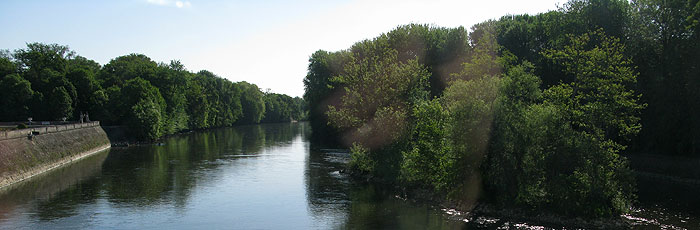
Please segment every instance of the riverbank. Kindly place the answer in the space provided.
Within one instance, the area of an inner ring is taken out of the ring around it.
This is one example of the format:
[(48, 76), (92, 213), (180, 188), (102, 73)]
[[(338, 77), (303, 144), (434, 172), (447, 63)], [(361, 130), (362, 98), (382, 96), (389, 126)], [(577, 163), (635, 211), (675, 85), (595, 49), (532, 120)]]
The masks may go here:
[(408, 188), (395, 185), (390, 185), (385, 182), (351, 172), (345, 171), (357, 183), (364, 183), (379, 184), (387, 190), (394, 194), (394, 197), (409, 202), (420, 204), (425, 204), (436, 209), (441, 210), (447, 215), (454, 219), (469, 223), (474, 221), (479, 225), (489, 224), (489, 222), (506, 222), (517, 228), (540, 227), (549, 228), (620, 229), (632, 228), (631, 222), (621, 216), (610, 218), (588, 218), (565, 216), (548, 212), (544, 210), (532, 211), (515, 208), (507, 208), (499, 207), (482, 199), (474, 203), (468, 203), (447, 199), (435, 193), (425, 189), (415, 188)]
[[(526, 210), (514, 208), (503, 208), (482, 200), (476, 203), (466, 204), (457, 201), (445, 199), (440, 195), (425, 189), (413, 188), (408, 188), (392, 184), (346, 170), (344, 171), (357, 183), (364, 183), (381, 184), (394, 196), (399, 199), (420, 204), (426, 204), (447, 214), (460, 221), (482, 223), (492, 221), (505, 222), (519, 225), (514, 227), (542, 226), (546, 228), (579, 228), (602, 229), (621, 229), (636, 228), (641, 226), (654, 227), (674, 226), (682, 228), (686, 228), (696, 222), (694, 215), (698, 214), (697, 206), (700, 202), (696, 195), (700, 188), (700, 181), (698, 177), (698, 158), (672, 157), (644, 154), (638, 154), (632, 156), (626, 155), (630, 162), (630, 168), (634, 170), (637, 188), (638, 199), (634, 204), (630, 213), (609, 218), (588, 218), (558, 215), (541, 210)], [(665, 217), (664, 213), (673, 213), (673, 218)]]
[(94, 123), (74, 124), (34, 128), (3, 133), (6, 137), (0, 141), (0, 188), (22, 181), (69, 163), (108, 149), (111, 145), (104, 130), (99, 126), (99, 122)]

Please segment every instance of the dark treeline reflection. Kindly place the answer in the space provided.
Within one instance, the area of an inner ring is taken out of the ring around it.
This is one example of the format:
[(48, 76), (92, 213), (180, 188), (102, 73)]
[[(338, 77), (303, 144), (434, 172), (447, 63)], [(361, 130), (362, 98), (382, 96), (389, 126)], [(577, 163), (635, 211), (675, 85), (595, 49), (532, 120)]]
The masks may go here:
[[(90, 157), (25, 182), (0, 191), (0, 229), (107, 229), (115, 227), (127, 229), (196, 229), (201, 227), (219, 229), (471, 229), (507, 227), (517, 228), (539, 224), (503, 216), (452, 216), (438, 207), (404, 199), (396, 189), (352, 179), (344, 172), (350, 159), (349, 151), (308, 141), (311, 131), (309, 123), (251, 125), (182, 134), (165, 139), (162, 144), (113, 149)], [(698, 188), (683, 186), (655, 186), (654, 181), (640, 183), (640, 210), (632, 214), (645, 226), (657, 226), (661, 223), (690, 228), (698, 224), (697, 211), (690, 211), (699, 204), (693, 193)], [(684, 204), (678, 208), (672, 204)]]
[(50, 173), (45, 176), (0, 192), (0, 215), (5, 216), (15, 211), (16, 205), (37, 199), (35, 216), (41, 220), (49, 220), (76, 215), (76, 210), (83, 204), (95, 204), (100, 197), (119, 207), (134, 208), (145, 208), (157, 205), (171, 205), (177, 208), (185, 208), (188, 204), (193, 188), (204, 183), (215, 181), (211, 177), (223, 176), (216, 172), (222, 164), (235, 164), (238, 155), (258, 155), (263, 148), (276, 145), (283, 145), (292, 141), (302, 129), (298, 124), (272, 124), (268, 125), (253, 125), (194, 132), (165, 139), (162, 144), (123, 148), (115, 148), (105, 153), (91, 157), (76, 164)]
[(208, 171), (217, 169), (220, 164), (229, 163), (225, 160), (235, 160), (237, 155), (252, 155), (259, 154), (262, 148), (279, 143), (289, 142), (296, 136), (298, 127), (286, 124), (260, 126), (256, 125), (219, 129), (203, 132), (196, 132), (166, 139), (163, 146), (154, 145), (125, 150), (130, 154), (120, 154), (120, 150), (114, 151), (103, 168), (105, 190), (109, 195), (110, 201), (117, 203), (127, 203), (141, 206), (164, 202), (172, 202), (178, 207), (185, 207), (190, 191), (203, 176), (220, 176)]
[[(98, 181), (96, 177), (100, 173), (102, 165), (108, 155), (109, 150), (94, 155), (80, 161), (55, 170), (48, 174), (42, 174), (30, 180), (22, 182), (0, 190), (0, 217), (5, 217), (20, 208), (21, 204), (35, 199), (42, 200), (39, 204), (37, 216), (41, 219), (50, 219), (54, 216), (68, 216), (74, 213), (75, 205), (59, 205), (66, 203), (72, 203), (76, 204), (93, 202), (96, 198), (94, 189)], [(54, 206), (50, 204), (60, 204)], [(54, 213), (49, 215), (46, 213)]]

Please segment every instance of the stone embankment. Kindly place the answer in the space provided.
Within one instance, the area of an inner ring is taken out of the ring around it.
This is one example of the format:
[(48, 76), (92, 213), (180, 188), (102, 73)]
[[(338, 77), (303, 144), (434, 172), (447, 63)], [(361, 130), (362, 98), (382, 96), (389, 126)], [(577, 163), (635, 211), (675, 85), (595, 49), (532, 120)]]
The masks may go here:
[(68, 163), (110, 148), (110, 142), (105, 132), (100, 126), (99, 122), (81, 123), (49, 126), (7, 131), (0, 131), (0, 188), (18, 182)]

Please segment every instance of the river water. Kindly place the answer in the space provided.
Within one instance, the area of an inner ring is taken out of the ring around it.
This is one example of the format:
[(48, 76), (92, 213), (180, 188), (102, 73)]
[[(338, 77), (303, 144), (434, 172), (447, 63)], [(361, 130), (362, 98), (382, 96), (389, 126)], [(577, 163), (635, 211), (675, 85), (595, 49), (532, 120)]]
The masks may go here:
[[(373, 184), (354, 182), (341, 171), (348, 160), (348, 152), (314, 145), (307, 140), (311, 130), (306, 123), (291, 123), (243, 126), (183, 134), (165, 139), (161, 145), (153, 145), (111, 149), (26, 181), (0, 190), (0, 229), (278, 229), (495, 229), (499, 227), (516, 227), (537, 229), (562, 226), (545, 226), (500, 217), (456, 215), (451, 211), (403, 199)], [(641, 190), (637, 211), (626, 217), (638, 228), (692, 229), (700, 226), (699, 213), (693, 211), (698, 203), (696, 187), (668, 185), (673, 191), (655, 190)], [(674, 196), (679, 191), (686, 195)]]

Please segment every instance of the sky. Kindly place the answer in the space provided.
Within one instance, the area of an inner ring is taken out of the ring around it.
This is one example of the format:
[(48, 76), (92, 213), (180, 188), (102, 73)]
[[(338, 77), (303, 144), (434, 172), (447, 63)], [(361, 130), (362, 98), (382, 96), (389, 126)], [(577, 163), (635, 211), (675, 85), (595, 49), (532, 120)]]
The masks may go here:
[(0, 4), (0, 49), (13, 50), (26, 47), (27, 43), (38, 42), (66, 45), (78, 54), (104, 65), (114, 58), (133, 53), (143, 54), (158, 62), (180, 61), (191, 72), (207, 70), (235, 82), (244, 81), (256, 84), (263, 90), (295, 96), (303, 96), (303, 79), (306, 74), (309, 56), (317, 50), (336, 51), (349, 48), (355, 42), (376, 37), (399, 26), (411, 23), (428, 24), (444, 27), (470, 27), (477, 23), (511, 14), (533, 14), (554, 10), (566, 2), (562, 0), (484, 0), (480, 1), (450, 0), (351, 0), (332, 1), (314, 0), (284, 1), (243, 0), (233, 1), (211, 0), (124, 0), (117, 1), (99, 0), (71, 1), (38, 0), (3, 0)]

